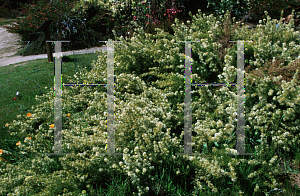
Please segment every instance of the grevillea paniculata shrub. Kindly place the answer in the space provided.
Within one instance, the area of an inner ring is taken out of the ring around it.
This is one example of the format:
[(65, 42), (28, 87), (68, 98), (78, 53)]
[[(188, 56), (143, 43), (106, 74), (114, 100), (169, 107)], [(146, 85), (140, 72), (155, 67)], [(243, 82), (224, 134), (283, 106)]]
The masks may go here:
[[(123, 152), (125, 156), (102, 156), (106, 151), (106, 113), (106, 88), (100, 86), (94, 87), (89, 86), (63, 87), (62, 102), (63, 118), (68, 118), (69, 124), (63, 124), (62, 137), (63, 152), (72, 154), (57, 158), (46, 156), (45, 153), (53, 153), (53, 128), (48, 126), (53, 123), (54, 107), (53, 88), (51, 87), (48, 94), (38, 97), (43, 103), (32, 108), (31, 116), (19, 116), (8, 129), (12, 135), (24, 136), (24, 140), (19, 143), (19, 153), (26, 156), (15, 165), (1, 162), (0, 195), (25, 195), (30, 192), (41, 195), (95, 195), (95, 183), (110, 182), (110, 177), (120, 173), (128, 177), (135, 188), (133, 195), (141, 195), (152, 194), (150, 185), (155, 179), (154, 170), (173, 165), (171, 180), (193, 176), (193, 193), (207, 195), (210, 191), (214, 194), (264, 195), (272, 190), (281, 186), (276, 177), (279, 173), (278, 167), (280, 152), (295, 153), (300, 140), (299, 135), (300, 94), (298, 69), (288, 83), (280, 76), (272, 77), (265, 75), (259, 77), (252, 74), (245, 73), (245, 112), (246, 152), (255, 154), (251, 156), (230, 156), (225, 153), (236, 152), (236, 86), (209, 87), (205, 86), (192, 87), (192, 107), (193, 153), (203, 153), (204, 156), (175, 156), (175, 153), (183, 153), (184, 93), (184, 66), (185, 58), (184, 43), (175, 41), (190, 40), (198, 40), (202, 42), (192, 42), (192, 83), (216, 82), (221, 83), (234, 83), (237, 75), (236, 48), (232, 45), (225, 45), (222, 40), (229, 36), (231, 41), (242, 40), (254, 40), (245, 44), (245, 53), (249, 59), (245, 64), (251, 70), (260, 70), (275, 56), (286, 61), (288, 67), (300, 59), (294, 55), (300, 48), (299, 32), (295, 32), (289, 24), (286, 28), (274, 28), (278, 21), (269, 18), (258, 25), (255, 32), (244, 26), (229, 30), (234, 28), (229, 17), (221, 17), (219, 21), (211, 15), (207, 16), (200, 12), (194, 16), (190, 27), (177, 21), (173, 26), (175, 35), (173, 36), (157, 29), (156, 35), (145, 34), (142, 28), (138, 28), (131, 39), (119, 38), (123, 42), (115, 43), (114, 59), (115, 79), (115, 152)], [(86, 83), (107, 83), (107, 51), (100, 51), (98, 60), (93, 63), (93, 69), (89, 72), (83, 70), (76, 74), (76, 79), (69, 81), (75, 83), (78, 77)], [(3, 151), (2, 156), (8, 156), (9, 151)]]

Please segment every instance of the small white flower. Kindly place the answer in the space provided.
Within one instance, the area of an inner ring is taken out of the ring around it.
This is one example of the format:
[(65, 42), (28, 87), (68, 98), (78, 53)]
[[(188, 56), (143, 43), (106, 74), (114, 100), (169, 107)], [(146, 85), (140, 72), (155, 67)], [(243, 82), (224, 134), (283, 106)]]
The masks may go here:
[(223, 125), (222, 121), (219, 120), (217, 123), (217, 126), (220, 127)]
[(219, 137), (221, 134), (222, 133), (215, 133), (215, 137)]
[(138, 151), (138, 150), (139, 149), (137, 145), (134, 150), (135, 152)]
[(126, 147), (123, 151), (125, 154), (129, 152), (129, 149), (127, 148)]
[(268, 94), (270, 97), (273, 93), (274, 92), (273, 89), (270, 89)]
[(278, 156), (274, 156), (270, 161), (271, 165), (272, 164), (276, 161), (277, 157)]

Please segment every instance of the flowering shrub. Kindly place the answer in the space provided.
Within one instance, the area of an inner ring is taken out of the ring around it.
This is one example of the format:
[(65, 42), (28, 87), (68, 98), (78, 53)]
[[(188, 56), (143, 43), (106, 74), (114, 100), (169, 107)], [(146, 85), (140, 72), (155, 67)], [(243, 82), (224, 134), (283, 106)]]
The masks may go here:
[[(115, 148), (117, 153), (123, 152), (123, 156), (101, 156), (106, 150), (106, 89), (102, 87), (79, 86), (63, 88), (62, 101), (63, 118), (68, 118), (69, 124), (63, 123), (62, 138), (63, 152), (72, 154), (56, 158), (44, 154), (53, 152), (53, 112), (54, 106), (52, 86), (47, 94), (36, 98), (44, 103), (32, 108), (32, 115), (20, 116), (8, 127), (12, 135), (17, 135), (25, 139), (18, 144), (19, 153), (26, 156), (23, 160), (14, 165), (1, 161), (0, 195), (25, 195), (30, 193), (42, 195), (83, 195), (87, 193), (95, 196), (95, 186), (92, 182), (109, 182), (109, 177), (120, 173), (129, 177), (132, 184), (136, 189), (133, 195), (152, 195), (149, 185), (155, 180), (154, 170), (166, 166), (173, 165), (173, 180), (191, 175), (195, 177), (193, 193), (197, 195), (201, 192), (206, 195), (212, 192), (230, 195), (230, 193), (264, 195), (281, 185), (277, 180), (279, 156), (274, 149), (294, 153), (300, 140), (299, 129), (300, 100), (299, 95), (300, 91), (298, 79), (299, 70), (296, 71), (291, 81), (287, 82), (278, 77), (271, 78), (268, 76), (258, 77), (245, 73), (246, 109), (245, 115), (246, 133), (255, 136), (258, 141), (248, 142), (249, 149), (254, 155), (250, 157), (229, 156), (225, 153), (235, 152), (236, 98), (236, 87), (196, 87), (192, 89), (193, 153), (204, 152), (213, 156), (174, 156), (183, 151), (184, 93), (184, 43), (175, 41), (190, 40), (202, 40), (192, 43), (193, 68), (192, 73), (193, 83), (215, 82), (220, 83), (233, 83), (237, 75), (236, 52), (234, 47), (225, 48), (224, 60), (218, 53), (221, 47), (225, 18), (218, 21), (211, 15), (207, 16), (199, 11), (189, 27), (176, 21), (173, 25), (175, 35), (173, 36), (158, 29), (156, 34), (146, 34), (142, 28), (136, 29), (131, 39), (119, 38), (123, 42), (115, 43), (114, 59), (115, 65)], [(282, 59), (286, 59), (288, 65), (300, 59), (292, 56), (295, 51), (299, 51), (299, 32), (295, 32), (290, 25), (273, 32), (275, 42), (271, 43), (270, 29), (275, 30), (276, 20), (271, 20), (268, 16), (268, 20), (261, 22), (255, 32), (245, 27), (235, 29), (232, 36), (241, 40), (254, 40), (245, 46), (245, 51), (250, 48), (254, 51), (253, 58), (249, 60), (250, 70), (261, 69), (267, 60), (272, 60), (270, 47)], [(107, 55), (105, 51), (100, 51), (98, 60), (92, 64), (94, 68), (89, 72), (81, 70), (70, 83), (76, 83), (80, 77), (84, 83), (107, 83)], [(1, 153), (5, 159), (7, 153), (4, 148)], [(276, 86), (271, 83), (281, 80), (281, 84)], [(149, 75), (153, 78), (152, 83), (147, 82)], [(229, 29), (234, 25), (226, 23)], [(283, 38), (278, 43), (277, 37)], [(212, 79), (211, 74), (218, 76)], [(277, 121), (283, 115), (282, 121)]]
[(130, 1), (130, 3), (123, 1), (121, 2), (117, 1), (87, 0), (81, 0), (81, 5), (87, 2), (99, 5), (104, 5), (110, 8), (112, 15), (109, 16), (109, 22), (107, 19), (106, 23), (109, 26), (114, 25), (113, 31), (115, 31), (118, 37), (121, 36), (127, 37), (131, 37), (133, 31), (132, 27), (134, 27), (132, 22), (137, 22), (139, 27), (147, 27), (151, 26), (157, 23), (163, 23), (165, 20), (173, 22), (178, 13), (182, 12), (182, 10), (178, 9), (180, 3), (177, 3), (173, 0), (165, 0), (161, 2), (149, 1), (138, 0), (134, 1)]
[(26, 18), (22, 19), (20, 23), (16, 25), (7, 28), (10, 32), (14, 33), (18, 33), (22, 35), (23, 41), (27, 41), (26, 40), (29, 34), (33, 32), (46, 20), (54, 19), (54, 25), (57, 21), (62, 20), (62, 21), (66, 18), (60, 18), (64, 15), (61, 13), (65, 13), (66, 16), (70, 11), (72, 5), (68, 4), (68, 6), (67, 7), (67, 2), (58, 1), (55, 3), (51, 4), (47, 1), (38, 1), (37, 4), (27, 4), (23, 7), (24, 13), (25, 14), (27, 15)]

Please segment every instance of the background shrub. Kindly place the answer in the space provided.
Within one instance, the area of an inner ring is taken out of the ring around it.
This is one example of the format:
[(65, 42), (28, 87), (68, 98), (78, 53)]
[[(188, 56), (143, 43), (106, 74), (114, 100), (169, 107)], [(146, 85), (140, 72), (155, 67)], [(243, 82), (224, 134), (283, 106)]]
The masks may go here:
[[(27, 17), (17, 25), (7, 28), (12, 32), (20, 33), (23, 41), (30, 41), (34, 46), (40, 45), (33, 42), (37, 42), (36, 37), (40, 35), (40, 32), (34, 32), (45, 20), (55, 19), (51, 26), (51, 38), (58, 39), (71, 40), (71, 43), (67, 46), (63, 43), (62, 47), (64, 51), (68, 48), (65, 47), (71, 47), (73, 49), (80, 49), (95, 46), (99, 46), (98, 40), (106, 40), (113, 37), (111, 30), (115, 30), (118, 36), (129, 36), (127, 33), (132, 29), (132, 25), (129, 25), (130, 17), (132, 18), (132, 10), (123, 4), (119, 7), (110, 3), (103, 3), (102, 1), (94, 2), (90, 2), (82, 1), (78, 2), (62, 1), (39, 1), (31, 5), (26, 4), (23, 8)], [(35, 54), (44, 53), (45, 44), (39, 48), (35, 48), (36, 52), (25, 51), (28, 47), (19, 53), (26, 54)], [(110, 11), (116, 9), (117, 9), (121, 12), (114, 13)], [(143, 22), (140, 17), (139, 24), (141, 25)]]
[[(38, 27), (46, 20), (50, 20), (53, 19), (54, 21), (50, 26), (50, 34), (52, 39), (56, 39), (71, 40), (70, 46), (74, 49), (79, 49), (96, 46), (100, 45), (96, 42), (96, 38), (100, 41), (102, 36), (101, 32), (97, 32), (90, 28), (93, 26), (87, 25), (86, 21), (83, 17), (73, 16), (72, 8), (74, 7), (77, 2), (71, 3), (67, 1), (59, 1), (51, 3), (42, 1), (38, 1), (37, 4), (28, 5), (27, 3), (24, 7), (24, 10), (28, 10), (26, 14), (26, 18), (16, 25), (12, 27), (8, 27), (9, 31), (21, 34), (22, 40), (25, 41), (31, 41), (32, 45), (36, 45), (40, 46), (40, 44), (35, 44), (35, 42), (39, 42), (37, 38), (42, 32), (35, 32)], [(25, 51), (20, 52), (26, 54), (38, 54), (45, 53), (45, 42), (42, 46), (35, 49), (35, 52)], [(66, 50), (66, 45), (62, 45), (63, 50)]]
[(281, 14), (280, 16), (282, 10), (284, 11), (284, 15), (283, 17), (290, 15), (293, 9), (297, 12), (296, 13), (300, 11), (300, 2), (297, 0), (292, 0), (288, 1), (284, 0), (251, 0), (250, 6), (251, 8), (250, 12), (254, 21), (257, 22), (262, 19), (265, 18), (266, 20), (267, 16), (263, 13), (268, 10), (268, 15), (272, 18), (279, 20), (281, 16)]
[(208, 0), (208, 7), (210, 7), (215, 10), (214, 14), (221, 15), (223, 15), (228, 10), (232, 9), (231, 15), (233, 16), (231, 17), (236, 17), (237, 20), (241, 20), (245, 15), (249, 14), (250, 8), (250, 2), (247, 0), (236, 1), (234, 0), (224, 0), (220, 1), (214, 0)]
[(32, 0), (13, 0), (15, 1), (7, 0), (0, 0), (0, 17), (5, 18), (15, 18), (20, 16), (21, 14), (22, 6), (26, 3), (31, 3), (34, 1)]
[(208, 8), (212, 8), (216, 12), (210, 12), (216, 15), (221, 15), (232, 8), (232, 13), (230, 14), (238, 20), (241, 20), (245, 15), (251, 14), (247, 18), (245, 22), (257, 23), (260, 20), (264, 18), (266, 19), (266, 14), (265, 16), (264, 11), (268, 11), (270, 17), (274, 18), (279, 20), (281, 11), (284, 10), (284, 17), (288, 16), (294, 8), (296, 12), (300, 11), (300, 2), (296, 0), (292, 1), (278, 0), (274, 1), (264, 0), (250, 0), (252, 1), (245, 0), (241, 0), (237, 1), (233, 0), (224, 0), (220, 1), (212, 0), (208, 0)]
[(27, 45), (24, 49), (20, 50), (17, 54), (19, 54), (23, 56), (32, 55), (44, 54), (47, 53), (45, 42), (45, 35), (42, 31), (42, 33), (39, 33), (35, 34), (35, 38), (33, 38), (31, 39), (31, 43)]

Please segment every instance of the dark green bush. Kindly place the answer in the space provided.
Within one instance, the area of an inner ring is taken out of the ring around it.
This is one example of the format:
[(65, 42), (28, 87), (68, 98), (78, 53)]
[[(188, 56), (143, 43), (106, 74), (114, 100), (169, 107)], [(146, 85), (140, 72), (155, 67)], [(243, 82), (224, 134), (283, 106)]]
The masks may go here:
[(17, 53), (23, 56), (33, 55), (42, 54), (46, 53), (45, 36), (44, 33), (39, 33), (41, 34), (36, 34), (38, 38), (34, 40), (29, 44), (22, 50), (19, 52)]
[(298, 12), (300, 7), (300, 2), (296, 0), (292, 1), (280, 0), (253, 0), (249, 1), (243, 0), (239, 1), (233, 0), (225, 0), (221, 1), (217, 0), (208, 0), (208, 8), (212, 8), (216, 12), (213, 14), (221, 15), (231, 8), (232, 8), (232, 16), (239, 20), (243, 18), (246, 15), (251, 14), (247, 18), (246, 22), (252, 22), (257, 23), (261, 19), (266, 18), (264, 11), (268, 11), (268, 15), (272, 18), (279, 19), (280, 17), (281, 10), (284, 10), (286, 16), (290, 14), (293, 8)]
[(291, 14), (293, 8), (296, 12), (300, 11), (299, 9), (300, 7), (300, 2), (296, 0), (289, 0), (291, 1), (283, 0), (252, 0), (250, 4), (251, 10), (250, 10), (252, 17), (256, 22), (261, 19), (266, 18), (264, 11), (268, 11), (268, 14), (271, 18), (280, 20), (281, 12), (283, 9), (285, 17), (286, 16), (290, 14)]
[(0, 16), (3, 18), (9, 18), (9, 15), (10, 13), (8, 8), (1, 8), (0, 11)]
[(15, 1), (7, 0), (0, 0), (0, 17), (5, 18), (14, 18), (19, 17), (22, 13), (22, 6), (26, 3), (31, 3), (34, 1), (32, 0), (13, 0)]
[(219, 15), (223, 15), (226, 11), (231, 9), (232, 7), (232, 15), (234, 18), (235, 16), (237, 20), (241, 20), (243, 17), (249, 13), (250, 9), (248, 1), (244, 0), (240, 1), (232, 0), (225, 0), (221, 1), (217, 0), (208, 0), (208, 7), (210, 7), (214, 9), (216, 14)]

